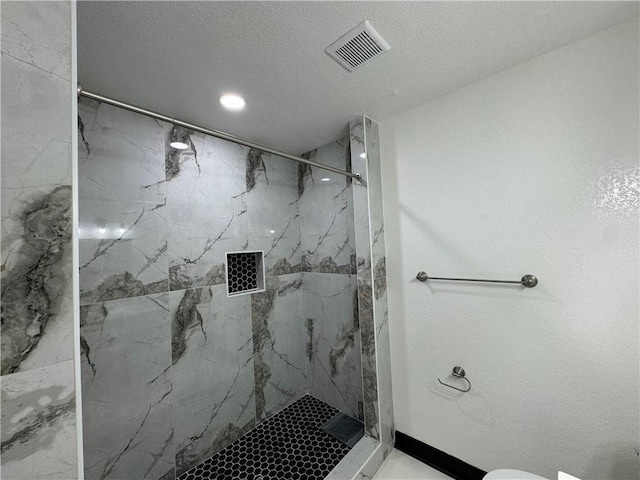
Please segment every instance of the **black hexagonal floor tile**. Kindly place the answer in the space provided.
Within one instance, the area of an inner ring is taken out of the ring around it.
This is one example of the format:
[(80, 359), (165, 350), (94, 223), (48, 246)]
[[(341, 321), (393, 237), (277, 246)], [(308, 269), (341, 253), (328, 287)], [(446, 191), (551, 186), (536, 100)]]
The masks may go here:
[[(179, 476), (177, 480), (212, 480), (216, 479), (269, 480), (297, 479), (304, 480), (323, 480), (329, 473), (349, 451), (349, 447), (323, 430), (322, 426), (340, 412), (338, 410), (310, 395), (306, 395), (259, 425), (232, 444), (197, 466)], [(259, 445), (259, 451), (251, 451), (251, 461), (247, 456), (246, 445)]]

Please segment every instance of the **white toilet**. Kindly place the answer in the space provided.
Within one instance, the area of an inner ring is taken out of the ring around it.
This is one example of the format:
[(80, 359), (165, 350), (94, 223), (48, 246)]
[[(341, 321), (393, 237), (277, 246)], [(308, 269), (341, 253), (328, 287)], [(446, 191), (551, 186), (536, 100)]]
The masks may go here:
[(511, 469), (500, 469), (491, 471), (483, 477), (483, 480), (547, 480), (545, 478), (535, 474), (519, 470)]

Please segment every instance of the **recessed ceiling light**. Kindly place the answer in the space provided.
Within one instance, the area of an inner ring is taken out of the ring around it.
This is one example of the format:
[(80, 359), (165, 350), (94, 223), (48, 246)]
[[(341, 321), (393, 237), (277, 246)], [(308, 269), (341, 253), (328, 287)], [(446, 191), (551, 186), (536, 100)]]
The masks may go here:
[(238, 111), (243, 110), (246, 104), (245, 100), (240, 96), (236, 94), (225, 94), (220, 97), (219, 100), (223, 107), (229, 110), (234, 111)]
[(171, 142), (170, 145), (173, 148), (178, 149), (180, 150), (189, 148), (190, 147), (186, 144), (181, 142), (177, 142), (177, 141), (175, 142)]
[(322, 178), (321, 179), (322, 182), (326, 182), (330, 181), (330, 178), (326, 177)]

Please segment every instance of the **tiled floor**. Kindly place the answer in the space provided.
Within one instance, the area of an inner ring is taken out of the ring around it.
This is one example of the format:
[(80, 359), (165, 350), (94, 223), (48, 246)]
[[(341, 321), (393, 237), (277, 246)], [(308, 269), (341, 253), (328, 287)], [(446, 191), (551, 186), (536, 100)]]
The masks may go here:
[[(199, 465), (182, 474), (177, 480), (323, 480), (328, 474), (350, 450), (348, 446), (322, 430), (323, 425), (340, 412), (336, 409), (310, 395), (302, 398), (258, 426), (220, 452)], [(452, 480), (448, 476), (395, 449), (394, 449), (372, 480)]]
[(373, 478), (373, 480), (451, 480), (451, 478), (437, 470), (430, 467), (398, 450), (394, 449)]
[(321, 428), (325, 423), (340, 412), (336, 409), (310, 395), (307, 395), (264, 422), (212, 457), (181, 475), (177, 480), (296, 480), (323, 480), (328, 474), (349, 451), (350, 447), (330, 435)]

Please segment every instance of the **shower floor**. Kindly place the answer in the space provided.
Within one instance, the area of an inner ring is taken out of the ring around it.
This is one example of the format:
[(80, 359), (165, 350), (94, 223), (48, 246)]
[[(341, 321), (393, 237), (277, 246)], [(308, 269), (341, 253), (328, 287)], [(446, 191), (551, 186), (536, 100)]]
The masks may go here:
[(311, 395), (306, 395), (259, 425), (236, 441), (208, 459), (179, 476), (177, 480), (240, 480), (323, 480), (348, 452), (351, 448), (322, 429), (323, 425), (341, 412)]

